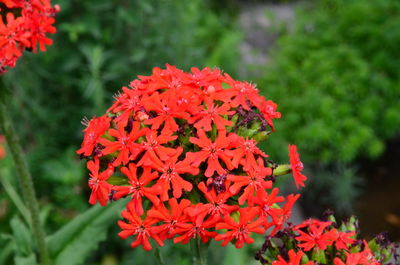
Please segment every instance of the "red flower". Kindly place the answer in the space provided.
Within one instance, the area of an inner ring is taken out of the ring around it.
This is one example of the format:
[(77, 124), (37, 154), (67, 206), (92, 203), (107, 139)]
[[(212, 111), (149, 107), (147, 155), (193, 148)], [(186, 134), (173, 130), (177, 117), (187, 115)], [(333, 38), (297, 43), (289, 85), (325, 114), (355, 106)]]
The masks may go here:
[(268, 167), (264, 167), (264, 163), (262, 158), (259, 157), (257, 167), (248, 169), (248, 175), (244, 176), (238, 176), (230, 175), (227, 180), (231, 180), (234, 184), (230, 187), (230, 191), (234, 194), (237, 194), (243, 186), (245, 186), (244, 190), (238, 201), (241, 206), (246, 200), (250, 204), (252, 204), (256, 194), (257, 190), (263, 190), (272, 188), (272, 181), (266, 180), (266, 178), (272, 174), (272, 169)]
[(236, 149), (227, 151), (233, 157), (232, 164), (237, 168), (240, 162), (243, 165), (245, 170), (249, 170), (249, 168), (253, 168), (257, 167), (256, 158), (254, 158), (259, 156), (263, 157), (267, 157), (268, 156), (257, 147), (257, 142), (253, 139), (243, 138), (234, 133), (232, 133), (228, 136), (232, 144)]
[(52, 45), (53, 41), (45, 35), (48, 33), (52, 34), (56, 33), (56, 28), (52, 25), (55, 23), (55, 19), (52, 17), (45, 17), (37, 13), (33, 13), (29, 18), (29, 23), (31, 27), (35, 28), (35, 32), (33, 30), (30, 38), (31, 46), (34, 52), (38, 51), (37, 50), (37, 44), (39, 44), (39, 47), (41, 51), (46, 51), (46, 45)]
[[(201, 241), (204, 243), (208, 242), (210, 238), (214, 238), (217, 234), (216, 232), (212, 232), (206, 229), (209, 229), (215, 227), (215, 220), (210, 219), (208, 220), (204, 220), (207, 214), (203, 210), (193, 211), (200, 214), (189, 215), (190, 222), (188, 223), (177, 224), (175, 229), (173, 233), (180, 236), (174, 238), (174, 243), (179, 243), (186, 244), (192, 239), (197, 238), (195, 237), (200, 237)], [(196, 205), (192, 207), (202, 207), (202, 205)]]
[(139, 166), (143, 165), (148, 166), (152, 165), (157, 159), (156, 153), (162, 160), (168, 160), (169, 156), (175, 155), (175, 150), (171, 148), (166, 147), (162, 145), (174, 140), (178, 137), (177, 136), (165, 135), (158, 135), (157, 131), (150, 130), (145, 134), (146, 140), (141, 142), (141, 146), (138, 152), (139, 154), (143, 149), (145, 152), (143, 156), (137, 164)]
[(110, 167), (106, 170), (100, 173), (99, 170), (100, 165), (99, 159), (95, 156), (94, 161), (90, 161), (87, 163), (87, 167), (90, 171), (89, 186), (92, 190), (89, 201), (90, 204), (94, 204), (98, 201), (103, 206), (107, 205), (112, 186), (111, 184), (107, 183), (107, 180), (114, 172), (112, 167)]
[[(297, 253), (292, 249), (290, 249), (288, 254), (289, 256), (289, 261), (285, 261), (279, 254), (278, 259), (278, 260), (272, 262), (272, 265), (299, 265), (301, 264), (301, 260), (304, 254), (301, 250)], [(304, 265), (311, 265), (315, 264), (311, 261), (309, 261), (309, 262)]]
[(128, 176), (130, 186), (115, 186), (114, 189), (116, 192), (114, 196), (116, 200), (129, 194), (130, 194), (132, 199), (129, 203), (138, 215), (142, 215), (144, 212), (142, 204), (142, 197), (146, 197), (155, 205), (159, 205), (160, 201), (157, 195), (161, 193), (161, 189), (159, 186), (145, 187), (153, 180), (159, 177), (156, 172), (151, 173), (151, 169), (147, 167), (144, 168), (140, 178), (137, 177), (137, 168), (133, 163), (129, 164), (129, 169), (126, 167), (121, 168), (121, 172), (127, 176)]
[(254, 203), (258, 206), (259, 212), (259, 217), (264, 217), (266, 221), (269, 215), (272, 219), (276, 219), (275, 215), (278, 209), (271, 207), (276, 204), (284, 201), (284, 197), (280, 196), (276, 197), (279, 192), (279, 188), (274, 188), (269, 195), (265, 190), (261, 190), (257, 191), (257, 196), (254, 201)]
[(232, 126), (232, 122), (222, 117), (221, 115), (230, 115), (234, 114), (234, 111), (229, 111), (230, 107), (229, 104), (226, 103), (220, 106), (217, 106), (210, 102), (205, 101), (205, 105), (207, 108), (202, 110), (193, 116), (188, 120), (189, 123), (194, 125), (197, 129), (203, 129), (206, 131), (211, 131), (212, 127), (211, 126), (212, 123), (215, 124), (218, 130), (225, 130), (225, 126)]
[(247, 82), (243, 82), (237, 81), (233, 79), (227, 74), (225, 73), (224, 77), (226, 78), (225, 81), (227, 84), (231, 86), (231, 88), (227, 90), (232, 93), (233, 98), (230, 102), (230, 104), (234, 107), (242, 106), (245, 110), (250, 110), (251, 106), (251, 104), (249, 107), (249, 102), (253, 103), (253, 105), (257, 105), (252, 102), (258, 102), (263, 101), (263, 99), (259, 94), (258, 88), (257, 90), (254, 85)]
[(190, 115), (178, 107), (176, 98), (169, 98), (166, 100), (161, 100), (158, 93), (154, 93), (153, 95), (148, 98), (144, 102), (144, 106), (147, 111), (157, 111), (157, 116), (153, 118), (149, 119), (144, 122), (145, 124), (152, 125), (151, 130), (157, 130), (163, 124), (162, 134), (171, 134), (177, 131), (178, 126), (174, 118), (187, 119), (191, 116)]
[(289, 152), (290, 162), (292, 169), (293, 175), (297, 189), (299, 186), (304, 187), (304, 181), (308, 178), (304, 175), (300, 173), (303, 169), (303, 164), (300, 160), (299, 155), (297, 152), (297, 147), (294, 145), (289, 145)]
[(122, 230), (118, 235), (124, 240), (130, 236), (136, 236), (135, 241), (131, 243), (131, 247), (136, 247), (142, 245), (143, 249), (147, 251), (153, 249), (148, 239), (152, 238), (156, 241), (159, 246), (163, 246), (163, 242), (159, 237), (156, 231), (156, 227), (151, 227), (158, 221), (149, 217), (144, 220), (138, 215), (132, 205), (128, 204), (127, 206), (127, 210), (122, 212), (122, 216), (127, 222), (122, 221), (118, 221), (118, 224)]
[(92, 153), (95, 146), (98, 142), (99, 138), (103, 135), (110, 126), (110, 123), (111, 119), (105, 115), (97, 118), (95, 116), (92, 120), (88, 122), (87, 126), (84, 130), (84, 139), (82, 145), (80, 149), (76, 151), (78, 154), (82, 154), (85, 156), (90, 156)]
[(162, 222), (162, 224), (154, 228), (157, 233), (163, 241), (168, 238), (172, 238), (174, 236), (174, 232), (177, 226), (183, 225), (189, 221), (188, 217), (185, 213), (185, 211), (191, 204), (189, 200), (183, 199), (178, 203), (176, 199), (172, 197), (168, 202), (170, 209), (166, 208), (163, 203), (158, 204), (160, 205), (155, 206), (147, 212), (148, 217), (157, 220), (157, 222)]
[(364, 250), (359, 254), (361, 254), (361, 258), (360, 260), (362, 264), (376, 265), (380, 265), (380, 264), (376, 259), (374, 256), (374, 255), (369, 247), (368, 243), (364, 240), (363, 239), (364, 246)]
[(136, 113), (142, 108), (141, 95), (142, 95), (141, 91), (130, 89), (126, 87), (122, 88), (124, 94), (120, 95), (114, 103), (112, 107), (110, 107), (108, 111), (112, 111), (113, 113), (117, 113), (121, 112), (120, 115), (113, 120), (120, 125), (118, 126), (125, 127), (128, 123), (128, 121), (132, 114)]
[(338, 250), (343, 249), (348, 250), (350, 245), (352, 245), (355, 241), (356, 240), (350, 237), (356, 236), (354, 235), (356, 234), (354, 231), (345, 233), (347, 232), (336, 231), (337, 235), (336, 234), (337, 238), (335, 240), (335, 245)]
[(277, 106), (277, 104), (276, 104), (270, 100), (266, 101), (264, 100), (262, 101), (261, 101), (259, 105), (256, 105), (260, 110), (266, 120), (268, 124), (274, 132), (274, 128), (273, 124), (272, 119), (280, 118), (282, 113), (276, 112)]
[(99, 141), (106, 148), (101, 152), (105, 155), (113, 153), (119, 151), (116, 159), (113, 163), (114, 166), (118, 166), (121, 164), (125, 165), (131, 160), (135, 159), (141, 150), (139, 144), (134, 142), (134, 141), (145, 134), (147, 130), (145, 129), (140, 129), (140, 123), (136, 122), (133, 122), (132, 129), (130, 133), (128, 134), (125, 129), (122, 125), (118, 126), (118, 130), (114, 129), (109, 129), (108, 131), (109, 135), (116, 138), (116, 141), (111, 141), (102, 137)]
[(275, 213), (271, 216), (273, 220), (275, 227), (271, 234), (274, 235), (278, 230), (282, 229), (285, 223), (290, 217), (292, 212), (292, 208), (294, 204), (300, 196), (300, 194), (291, 194), (285, 199), (287, 200), (285, 204), (282, 208), (277, 209), (275, 208), (271, 210)]
[(226, 149), (229, 146), (230, 142), (226, 135), (226, 131), (220, 130), (217, 138), (214, 143), (208, 138), (203, 130), (198, 130), (197, 134), (199, 138), (190, 137), (190, 142), (202, 148), (202, 150), (198, 152), (187, 152), (187, 157), (192, 164), (197, 167), (203, 162), (207, 159), (207, 168), (204, 174), (208, 177), (211, 177), (215, 171), (219, 174), (224, 174), (226, 171), (220, 163), (219, 158), (225, 163), (226, 167), (230, 170), (234, 168)]
[(22, 55), (23, 46), (19, 46), (18, 43), (20, 43), (28, 47), (30, 46), (29, 37), (29, 33), (23, 33), (19, 31), (25, 20), (21, 17), (15, 18), (12, 13), (7, 13), (6, 17), (7, 21), (7, 24), (4, 24), (2, 18), (0, 21), (0, 44), (1, 52), (5, 59), (10, 60), (18, 57)]
[(234, 211), (238, 211), (239, 207), (238, 205), (231, 205), (227, 204), (227, 201), (232, 195), (229, 191), (222, 193), (217, 194), (215, 190), (213, 189), (209, 191), (204, 182), (200, 182), (198, 186), (199, 190), (201, 190), (209, 203), (205, 204), (204, 203), (203, 209), (206, 213), (210, 215), (210, 217), (218, 221), (224, 216), (229, 214)]
[(227, 229), (228, 231), (224, 234), (220, 234), (215, 237), (216, 241), (224, 240), (221, 246), (226, 246), (230, 241), (235, 240), (235, 247), (239, 248), (243, 247), (244, 243), (250, 244), (255, 241), (250, 236), (251, 232), (262, 234), (266, 231), (261, 225), (264, 221), (260, 219), (253, 221), (256, 216), (257, 216), (258, 210), (257, 208), (248, 208), (242, 208), (239, 210), (240, 218), (238, 223), (234, 221), (230, 215), (225, 215), (223, 221), (223, 222), (217, 224), (215, 229)]
[[(336, 230), (333, 229), (329, 231), (325, 231), (325, 228), (333, 222), (322, 222), (315, 219), (310, 219), (310, 220), (298, 226), (294, 229), (301, 235), (297, 237), (296, 236), (296, 240), (304, 243), (298, 244), (304, 251), (308, 251), (315, 247), (324, 251), (328, 246), (332, 245), (336, 238)], [(299, 229), (305, 227), (307, 232), (303, 232), (303, 231)]]
[(152, 167), (158, 170), (161, 174), (158, 183), (162, 189), (161, 198), (164, 202), (169, 199), (168, 193), (172, 186), (173, 196), (176, 198), (180, 198), (182, 194), (182, 190), (191, 191), (193, 187), (191, 183), (184, 179), (179, 175), (186, 173), (193, 175), (197, 175), (199, 173), (199, 169), (190, 165), (190, 163), (186, 160), (182, 161), (178, 161), (178, 157), (180, 156), (183, 151), (182, 147), (178, 147), (175, 153), (166, 159), (164, 163), (160, 161), (157, 157), (154, 157)]
[(334, 260), (334, 265), (359, 265), (360, 256), (359, 253), (346, 253), (346, 263), (343, 262), (340, 258), (336, 257)]

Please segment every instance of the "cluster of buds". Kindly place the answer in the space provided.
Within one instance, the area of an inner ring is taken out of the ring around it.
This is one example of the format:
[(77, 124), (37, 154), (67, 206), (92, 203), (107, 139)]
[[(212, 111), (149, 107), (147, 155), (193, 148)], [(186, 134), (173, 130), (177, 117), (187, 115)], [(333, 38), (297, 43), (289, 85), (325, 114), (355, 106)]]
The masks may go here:
[(294, 144), (289, 147), (291, 165), (277, 165), (262, 151), (257, 147), (257, 143), (274, 131), (273, 119), (280, 118), (280, 113), (276, 111), (277, 105), (261, 96), (253, 84), (237, 81), (219, 70), (207, 68), (202, 69), (192, 68), (190, 74), (167, 64), (166, 69), (154, 68), (151, 76), (140, 76), (127, 87), (122, 87), (123, 92), (117, 95), (114, 102), (105, 115), (85, 121), (84, 140), (77, 153), (88, 160), (87, 167), (90, 171), (89, 186), (91, 190), (90, 203), (105, 205), (111, 201), (126, 197), (132, 198), (122, 213), (123, 220), (118, 222), (122, 230), (118, 235), (122, 238), (135, 237), (131, 247), (142, 245), (145, 250), (151, 250), (150, 238), (161, 246), (166, 238), (184, 244), (196, 238), (205, 243), (213, 238), (226, 246), (230, 241), (238, 248), (254, 240), (249, 236), (253, 233), (264, 234), (268, 229), (272, 235), (282, 229), (291, 213), (291, 209), (300, 194), (291, 194), (286, 197), (279, 195), (279, 189), (273, 186), (277, 176), (292, 172), (297, 186), (304, 186), (305, 177), (301, 172), (303, 167)]
[(41, 51), (46, 51), (46, 45), (52, 45), (52, 40), (45, 35), (49, 33), (52, 34), (56, 32), (56, 29), (53, 25), (55, 22), (54, 16), (60, 9), (58, 5), (52, 6), (49, 0), (0, 0), (0, 10), (1, 14), (0, 25), (0, 73), (6, 72), (8, 67), (15, 67), (16, 62), (25, 49), (37, 52), (37, 45)]
[(339, 226), (333, 215), (329, 215), (326, 222), (315, 219), (306, 220), (302, 224), (295, 226), (290, 225), (273, 236), (267, 236), (261, 250), (257, 252), (255, 258), (263, 264), (282, 265), (296, 265), (305, 264), (309, 265), (318, 264), (351, 265), (378, 265), (385, 264), (389, 265), (398, 263), (391, 263), (397, 261), (396, 244), (390, 242), (383, 232), (368, 242), (364, 240), (357, 239), (358, 232), (358, 221), (354, 216)]

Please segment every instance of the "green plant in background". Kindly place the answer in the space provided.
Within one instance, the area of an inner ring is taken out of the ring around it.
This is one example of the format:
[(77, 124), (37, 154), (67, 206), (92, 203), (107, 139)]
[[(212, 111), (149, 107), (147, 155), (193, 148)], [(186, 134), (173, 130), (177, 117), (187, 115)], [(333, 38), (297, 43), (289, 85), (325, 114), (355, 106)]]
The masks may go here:
[[(400, 130), (400, 105), (398, 104), (400, 92), (399, 52), (400, 38), (400, 2), (393, 0), (379, 0), (366, 2), (361, 0), (325, 0), (304, 3), (297, 15), (294, 27), (279, 38), (278, 44), (270, 62), (266, 68), (264, 76), (257, 81), (259, 88), (263, 90), (268, 97), (281, 101), (280, 110), (283, 116), (288, 113), (294, 113), (283, 123), (277, 122), (276, 128), (281, 132), (280, 137), (264, 148), (273, 152), (290, 142), (298, 142), (300, 150), (304, 152), (305, 161), (330, 167), (334, 164), (348, 164), (359, 158), (376, 159), (385, 150), (385, 141), (394, 137)], [(349, 182), (337, 177), (334, 186), (328, 190), (344, 190)]]
[[(57, 34), (53, 37), (54, 43), (46, 53), (34, 54), (25, 53), (15, 68), (3, 76), (4, 83), (15, 95), (10, 103), (12, 117), (19, 135), (33, 175), (40, 204), (47, 207), (41, 210), (47, 233), (50, 234), (86, 209), (88, 192), (83, 179), (84, 169), (74, 151), (80, 139), (83, 126), (79, 126), (79, 121), (86, 115), (93, 116), (104, 110), (104, 105), (109, 105), (113, 95), (121, 85), (132, 79), (131, 73), (139, 74), (149, 72), (152, 67), (172, 63), (186, 69), (192, 66), (220, 65), (232, 73), (237, 72), (238, 51), (237, 46), (241, 35), (236, 26), (234, 9), (221, 8), (212, 1), (195, 0), (191, 1), (178, 0), (168, 1), (109, 1), (101, 0), (76, 1), (58, 0), (61, 10), (57, 17)], [(9, 203), (4, 203), (0, 217), (0, 231), (10, 235), (14, 233), (9, 224), (15, 215), (21, 214)], [(9, 250), (6, 255), (0, 256), (0, 264), (10, 264), (10, 254), (18, 245), (7, 236), (0, 239), (0, 246), (7, 245)], [(7, 159), (0, 164), (1, 171), (11, 186), (15, 186), (12, 163)], [(4, 186), (0, 186), (0, 203), (7, 202), (13, 193), (3, 192)], [(89, 258), (93, 264), (99, 261), (102, 254), (94, 253)], [(121, 245), (117, 243), (114, 251), (109, 251), (113, 257)], [(84, 245), (92, 239), (88, 237), (80, 244)], [(51, 253), (51, 257), (56, 259), (57, 255), (62, 252)], [(85, 262), (83, 257), (89, 255), (87, 250), (81, 258), (81, 262)], [(103, 226), (104, 234), (108, 227)], [(125, 258), (127, 263), (132, 259)]]

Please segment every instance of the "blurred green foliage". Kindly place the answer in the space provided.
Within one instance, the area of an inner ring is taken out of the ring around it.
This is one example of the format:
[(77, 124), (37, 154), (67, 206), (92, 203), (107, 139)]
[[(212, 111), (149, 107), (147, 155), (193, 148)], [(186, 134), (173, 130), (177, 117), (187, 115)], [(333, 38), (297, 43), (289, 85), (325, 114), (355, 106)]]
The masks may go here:
[[(349, 210), (357, 193), (357, 179), (355, 170), (343, 170), (344, 165), (353, 163), (357, 159), (375, 159), (383, 153), (386, 141), (398, 135), (400, 131), (400, 63), (398, 59), (400, 55), (400, 2), (396, 0), (376, 0), (366, 2), (362, 0), (323, 0), (305, 2), (299, 6), (294, 25), (280, 27), (280, 36), (261, 78), (256, 78), (259, 87), (267, 97), (278, 103), (278, 109), (282, 114), (282, 119), (276, 122), (277, 130), (265, 144), (265, 150), (274, 158), (284, 161), (282, 149), (286, 149), (289, 142), (298, 145), (302, 159), (308, 168), (313, 164), (312, 171), (317, 183), (305, 192), (310, 201), (329, 201), (338, 209)], [(346, 194), (338, 199), (337, 194)]]
[(358, 158), (375, 158), (383, 153), (385, 140), (395, 136), (400, 130), (400, 71), (399, 51), (400, 39), (400, 2), (395, 0), (379, 0), (367, 2), (360, 0), (325, 0), (313, 2), (305, 7), (297, 14), (295, 27), (281, 36), (270, 64), (266, 67), (264, 76), (257, 83), (268, 97), (276, 101), (283, 116), (282, 121), (276, 121), (278, 130), (275, 139), (268, 142), (268, 149), (276, 157), (287, 143), (297, 143), (305, 161), (319, 161), (325, 163), (350, 162)]

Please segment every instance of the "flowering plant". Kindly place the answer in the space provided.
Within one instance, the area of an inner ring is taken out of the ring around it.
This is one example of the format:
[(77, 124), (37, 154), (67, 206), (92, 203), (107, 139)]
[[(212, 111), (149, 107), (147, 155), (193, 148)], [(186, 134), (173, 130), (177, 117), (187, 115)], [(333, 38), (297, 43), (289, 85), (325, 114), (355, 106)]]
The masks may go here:
[(390, 265), (390, 260), (399, 258), (396, 252), (397, 246), (389, 241), (383, 232), (368, 242), (365, 240), (356, 239), (359, 232), (357, 219), (353, 216), (347, 222), (343, 222), (340, 226), (336, 221), (333, 215), (328, 215), (328, 221), (323, 221), (315, 219), (309, 219), (296, 226), (290, 225), (273, 236), (268, 236), (260, 251), (257, 252), (255, 258), (263, 264), (281, 265), (294, 264), (292, 265), (306, 264), (310, 265), (315, 264), (356, 265), (375, 265), (386, 264)]
[(0, 0), (0, 9), (2, 17), (0, 21), (0, 73), (5, 72), (7, 67), (15, 67), (16, 62), (26, 48), (36, 53), (38, 44), (41, 51), (46, 51), (46, 45), (52, 45), (52, 40), (45, 35), (48, 33), (52, 34), (56, 32), (56, 29), (53, 25), (55, 22), (54, 16), (60, 9), (58, 5), (52, 6), (49, 0)]
[(86, 121), (83, 144), (77, 153), (88, 160), (87, 167), (90, 171), (89, 186), (91, 190), (90, 203), (103, 205), (126, 196), (131, 198), (118, 223), (122, 230), (118, 235), (122, 238), (135, 237), (131, 247), (141, 246), (146, 250), (152, 249), (149, 239), (153, 239), (160, 247), (167, 238), (186, 245), (191, 239), (200, 239), (204, 244), (213, 238), (225, 245), (232, 241), (239, 248), (254, 241), (250, 236), (253, 232), (260, 234), (271, 228), (271, 235), (282, 229), (299, 194), (291, 194), (286, 197), (279, 195), (279, 189), (274, 186), (275, 177), (292, 171), (297, 187), (304, 186), (305, 177), (301, 172), (303, 167), (294, 144), (289, 146), (291, 165), (277, 165), (262, 151), (257, 147), (257, 143), (274, 131), (273, 120), (281, 116), (275, 103), (260, 96), (254, 85), (236, 80), (216, 69), (205, 68), (201, 70), (192, 67), (190, 74), (167, 64), (166, 69), (154, 68), (152, 76), (141, 76), (122, 89), (105, 115)]

